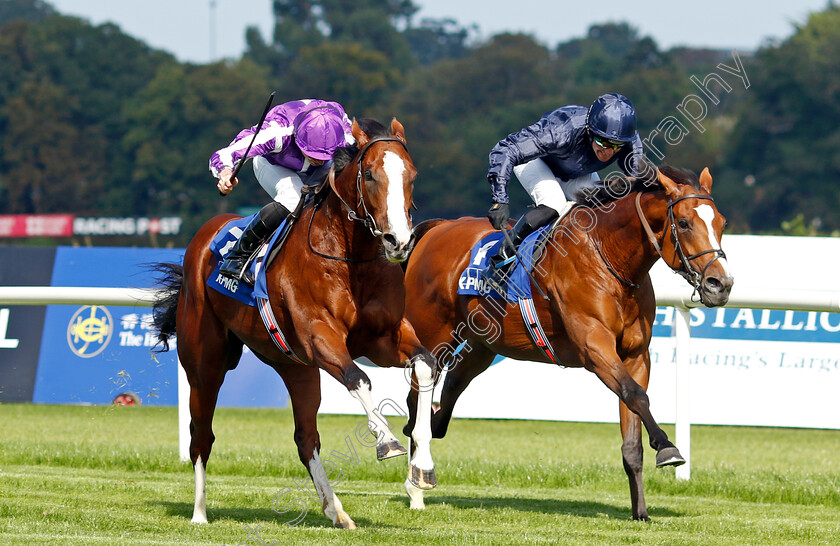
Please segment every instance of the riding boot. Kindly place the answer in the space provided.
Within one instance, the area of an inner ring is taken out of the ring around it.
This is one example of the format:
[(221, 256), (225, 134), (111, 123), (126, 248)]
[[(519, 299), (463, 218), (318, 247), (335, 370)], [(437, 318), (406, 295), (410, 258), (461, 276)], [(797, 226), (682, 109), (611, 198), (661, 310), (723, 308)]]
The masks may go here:
[(224, 256), (224, 260), (220, 266), (219, 271), (222, 275), (239, 280), (253, 287), (254, 279), (247, 269), (250, 258), (263, 242), (279, 227), (283, 220), (289, 215), (289, 211), (281, 204), (277, 202), (272, 202), (263, 207), (257, 215), (248, 224), (234, 247)]
[(508, 242), (507, 238), (503, 239), (497, 255), (491, 257), (490, 262), (493, 268), (497, 270), (503, 268), (507, 270), (507, 266), (515, 261), (516, 251), (521, 243), (531, 234), (538, 229), (546, 225), (558, 217), (558, 212), (554, 209), (545, 205), (539, 205), (522, 216), (509, 233), (513, 246)]

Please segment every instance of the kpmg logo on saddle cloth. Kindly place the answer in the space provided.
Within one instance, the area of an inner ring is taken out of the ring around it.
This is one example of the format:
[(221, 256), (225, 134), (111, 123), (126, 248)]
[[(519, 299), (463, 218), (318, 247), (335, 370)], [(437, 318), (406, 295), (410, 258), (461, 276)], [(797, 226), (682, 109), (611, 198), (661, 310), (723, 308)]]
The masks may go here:
[[(208, 286), (219, 292), (251, 306), (256, 306), (255, 289), (245, 283), (224, 276), (219, 273), (218, 265), (206, 282)], [(220, 265), (223, 258), (234, 246), (246, 227), (256, 215), (232, 220), (223, 227), (210, 244), (210, 249), (218, 259)], [(279, 236), (284, 230), (286, 220), (284, 221), (258, 255), (249, 265), (250, 272), (256, 277), (257, 295), (265, 293), (265, 272), (263, 267), (256, 269), (257, 264), (262, 262), (266, 249), (271, 249)]]
[(525, 263), (527, 271), (519, 259), (509, 274), (506, 286), (506, 295), (502, 295), (492, 288), (482, 277), (482, 271), (489, 267), (489, 259), (497, 253), (503, 237), (502, 232), (493, 232), (482, 239), (472, 247), (470, 255), (470, 262), (467, 268), (459, 276), (457, 294), (462, 295), (476, 295), (506, 300), (516, 304), (520, 298), (531, 298), (531, 287), (529, 273), (533, 268), (533, 256), (535, 245), (551, 226), (546, 226), (539, 229), (527, 237), (518, 248), (518, 254)]
[(71, 318), (67, 331), (68, 344), (73, 353), (82, 358), (91, 358), (101, 353), (108, 344), (112, 336), (114, 328), (113, 318), (107, 308), (100, 306), (83, 306)]

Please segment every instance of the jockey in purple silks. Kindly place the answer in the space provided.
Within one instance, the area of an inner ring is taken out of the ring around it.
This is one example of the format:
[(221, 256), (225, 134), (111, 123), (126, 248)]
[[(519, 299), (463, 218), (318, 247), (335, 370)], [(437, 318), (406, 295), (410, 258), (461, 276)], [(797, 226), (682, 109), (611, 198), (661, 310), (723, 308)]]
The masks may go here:
[(575, 203), (583, 201), (604, 185), (596, 172), (617, 161), (621, 169), (628, 175), (636, 176), (637, 162), (643, 158), (642, 143), (636, 128), (636, 114), (632, 103), (623, 95), (613, 93), (600, 96), (589, 108), (582, 106), (566, 106), (547, 113), (534, 124), (508, 136), (496, 144), (489, 154), (490, 166), (487, 177), (491, 185), (493, 205), (488, 212), (488, 218), (495, 229), (507, 229), (509, 214), (509, 201), (506, 189), (512, 174), (516, 176), (537, 205), (521, 217), (510, 233), (514, 248), (505, 242), (500, 246), (499, 253), (490, 260), (497, 269), (513, 262), (516, 247), (531, 233), (568, 212)]
[[(304, 183), (318, 183), (324, 179), (331, 163), (333, 154), (337, 148), (356, 143), (351, 131), (351, 123), (341, 104), (315, 99), (303, 99), (280, 104), (269, 111), (247, 156), (253, 158), (253, 169), (260, 184), (275, 200), (263, 207), (246, 228), (236, 244), (226, 255), (220, 267), (220, 274), (253, 284), (253, 278), (244, 270), (249, 258), (258, 247), (297, 206)], [(245, 160), (244, 154), (258, 127), (252, 127), (241, 131), (231, 143), (211, 156), (209, 164), (211, 173), (219, 179), (217, 187), (226, 196), (238, 183), (238, 179), (232, 177), (234, 165)]]

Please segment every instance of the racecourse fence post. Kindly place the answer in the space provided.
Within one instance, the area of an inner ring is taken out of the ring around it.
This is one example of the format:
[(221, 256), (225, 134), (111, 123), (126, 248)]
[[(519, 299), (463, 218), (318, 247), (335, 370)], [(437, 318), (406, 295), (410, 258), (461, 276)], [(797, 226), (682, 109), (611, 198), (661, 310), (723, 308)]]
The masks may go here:
[(675, 363), (676, 368), (675, 379), (675, 442), (685, 461), (684, 465), (676, 467), (675, 471), (677, 480), (690, 480), (691, 452), (691, 430), (690, 395), (690, 310), (683, 306), (676, 306), (675, 326), (676, 342)]

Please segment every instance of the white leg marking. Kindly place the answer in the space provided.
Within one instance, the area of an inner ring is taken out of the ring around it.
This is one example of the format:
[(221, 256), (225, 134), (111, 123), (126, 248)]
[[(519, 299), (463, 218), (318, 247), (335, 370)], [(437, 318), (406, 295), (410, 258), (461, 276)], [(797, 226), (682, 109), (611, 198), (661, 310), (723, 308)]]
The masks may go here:
[(194, 466), (195, 480), (195, 492), (194, 513), (191, 521), (194, 523), (207, 523), (206, 508), (206, 476), (205, 467), (199, 455)]
[(404, 486), (410, 500), (410, 509), (419, 510), (425, 509), (424, 496), (424, 491), (411, 484), (410, 480), (406, 479)]
[[(710, 205), (702, 204), (695, 208), (695, 210), (700, 218), (705, 222), (709, 239), (710, 248), (717, 250), (721, 249), (720, 243), (715, 238), (714, 232), (712, 224), (715, 216), (714, 211)], [(727, 260), (724, 258), (717, 259), (723, 268), (724, 272), (728, 278), (732, 276), (730, 272)]]
[(371, 430), (377, 438), (377, 444), (392, 441), (398, 441), (387, 425), (387, 421), (374, 406), (370, 392), (370, 385), (364, 381), (359, 388), (354, 390), (349, 391), (352, 396), (361, 402), (369, 421), (369, 426)]
[(406, 170), (404, 160), (394, 152), (388, 151), (384, 155), (383, 164), (388, 182), (387, 201), (387, 211), (389, 230), (397, 239), (402, 246), (408, 244), (411, 234), (405, 209), (405, 195), (403, 186), (404, 174)]
[(335, 494), (330, 484), (317, 451), (313, 451), (313, 456), (308, 464), (315, 488), (318, 494), (322, 506), (323, 512), (333, 523), (336, 527), (351, 528), (356, 528), (353, 522), (343, 509), (342, 504)]
[(413, 365), (418, 385), (418, 396), (415, 426), (412, 432), (412, 437), (416, 445), (416, 451), (411, 463), (418, 468), (425, 470), (430, 470), (434, 468), (430, 447), (430, 443), (432, 438), (431, 425), (433, 387), (432, 368), (426, 361), (424, 356), (413, 359)]

